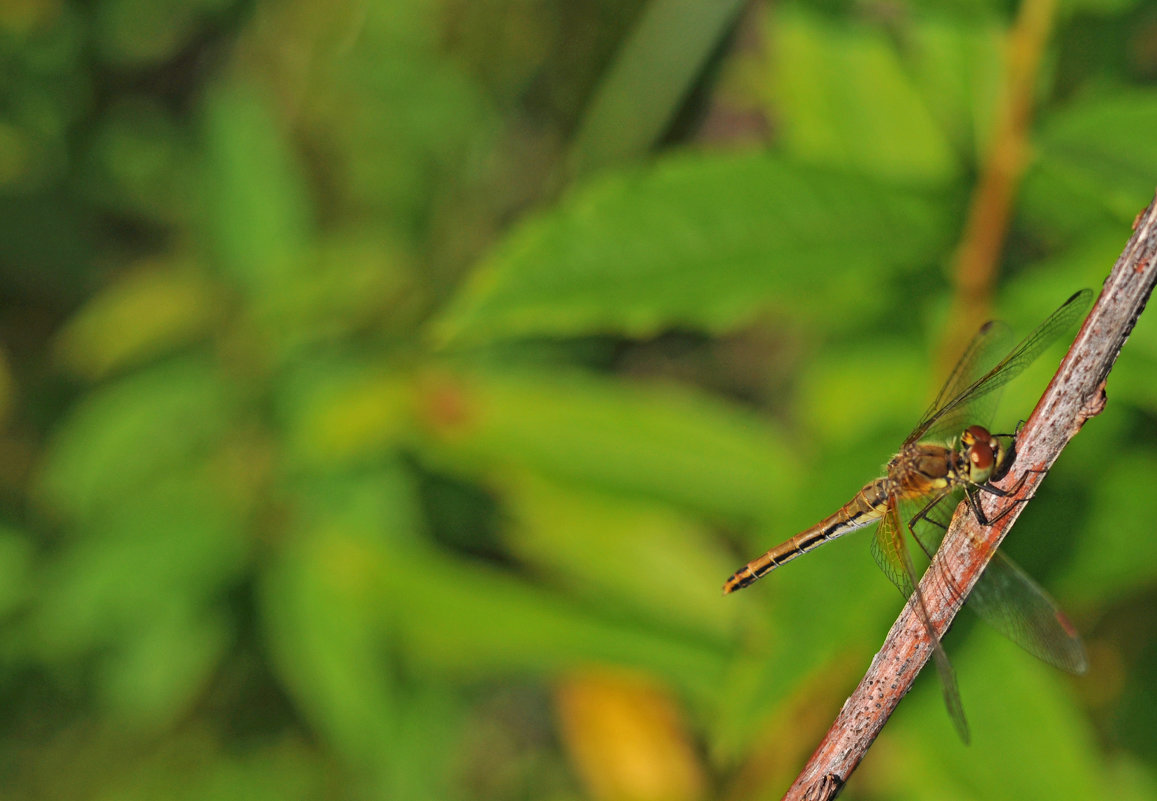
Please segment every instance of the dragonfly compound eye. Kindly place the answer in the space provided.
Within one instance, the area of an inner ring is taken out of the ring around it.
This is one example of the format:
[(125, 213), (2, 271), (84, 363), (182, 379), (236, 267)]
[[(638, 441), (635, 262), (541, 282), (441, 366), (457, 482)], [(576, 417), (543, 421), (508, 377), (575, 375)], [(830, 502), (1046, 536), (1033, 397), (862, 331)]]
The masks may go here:
[(966, 444), (971, 444), (974, 442), (991, 442), (992, 436), (987, 429), (982, 426), (977, 425), (973, 425), (966, 428), (962, 436), (962, 441)]
[(986, 444), (974, 443), (969, 454), (971, 463), (977, 467), (983, 468), (989, 465), (992, 460), (992, 452), (990, 447)]
[(994, 451), (989, 442), (974, 441), (968, 448), (968, 456), (973, 480), (980, 481), (985, 479), (994, 466), (995, 460)]

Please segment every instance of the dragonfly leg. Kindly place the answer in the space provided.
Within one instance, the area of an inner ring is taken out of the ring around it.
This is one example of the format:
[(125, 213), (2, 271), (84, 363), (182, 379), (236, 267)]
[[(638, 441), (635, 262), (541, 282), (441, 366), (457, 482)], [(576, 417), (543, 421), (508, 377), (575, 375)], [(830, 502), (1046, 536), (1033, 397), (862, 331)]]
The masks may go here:
[[(1026, 502), (1030, 498), (1020, 497), (1015, 498), (1007, 505), (990, 521), (990, 525), (998, 522), (1006, 516), (1019, 504)], [(1024, 480), (1027, 476), (1025, 476), (1017, 483), (1017, 487), (1006, 494), (1010, 495), (1014, 494), (1016, 488), (1023, 484)]]
[(933, 555), (920, 537), (916, 536), (915, 528), (918, 523), (923, 520), (946, 530), (947, 526), (940, 522), (929, 517), (930, 512), (947, 497), (947, 492), (934, 498), (930, 501), (913, 516), (908, 522), (909, 531), (930, 560)]
[[(930, 516), (931, 512), (950, 497), (948, 492), (934, 498), (921, 509), (908, 523), (909, 531), (927, 557), (931, 560), (944, 534), (937, 536), (934, 544), (925, 536), (919, 536), (916, 532), (916, 527), (920, 522), (924, 521), (941, 529), (946, 532), (949, 524)], [(946, 586), (954, 599), (963, 603), (963, 596), (957, 588), (954, 580), (949, 580)], [(965, 493), (971, 508), (974, 501), (966, 486)]]
[[(976, 497), (970, 489), (978, 491), (986, 488), (981, 485), (976, 485), (971, 488), (967, 486), (964, 489), (964, 497), (970, 509), (980, 524), (989, 527), (991, 523), (983, 511)], [(1000, 497), (1004, 497), (1008, 494), (995, 488), (988, 488)]]
[[(932, 654), (941, 682), (946, 706), (959, 735), (966, 744), (969, 740), (969, 733), (953, 669), (940, 641), (940, 635), (934, 625), (919, 584), (909, 549), (905, 546), (894, 504), (890, 504), (877, 530), (877, 541), (885, 555), (885, 563), (899, 568), (900, 579), (897, 584), (907, 596), (918, 618), (927, 632)], [(926, 515), (929, 508), (935, 504), (929, 503), (922, 512)], [(941, 492), (939, 498), (944, 497), (947, 493)]]
[[(999, 521), (1010, 512), (1014, 505), (1028, 499), (1017, 498), (993, 518), (989, 519), (980, 506), (976, 493), (985, 492), (997, 497), (1006, 498), (1016, 495), (1028, 477), (1023, 475), (1012, 488), (1005, 490), (986, 484), (977, 484), (962, 480), (957, 484), (963, 489), (964, 499), (972, 512), (981, 525), (989, 526)], [(909, 529), (915, 537), (915, 527), (922, 519), (946, 530), (947, 526), (943, 523), (929, 517), (930, 512), (946, 497), (947, 492), (931, 499), (908, 523)]]
[(983, 491), (1001, 498), (1008, 498), (1016, 495), (1027, 477), (1023, 476), (1010, 490), (1003, 490), (985, 485), (974, 485), (965, 488), (964, 493), (965, 498), (971, 510), (980, 524), (986, 526), (994, 525), (1010, 513), (1015, 506), (1028, 500), (1027, 498), (1015, 498), (994, 517), (990, 519), (983, 511), (974, 492)]
[(979, 484), (968, 481), (961, 482), (966, 488), (970, 488), (975, 491), (984, 492), (999, 497), (1003, 498), (1015, 495), (1019, 492), (1027, 479), (1027, 471), (1013, 486), (1006, 490), (993, 486), (989, 483)]
[[(983, 525), (989, 526), (998, 522), (1010, 513), (1017, 504), (1025, 502), (1029, 498), (1016, 497), (1027, 479), (1029, 473), (1041, 471), (1030, 470), (1023, 474), (1013, 486), (1006, 490), (995, 487), (990, 484), (973, 484), (969, 482), (964, 482), (964, 492), (965, 498), (978, 521)], [(984, 514), (976, 497), (972, 492), (984, 492), (1000, 498), (1013, 498), (1013, 500), (994, 517), (990, 519)]]

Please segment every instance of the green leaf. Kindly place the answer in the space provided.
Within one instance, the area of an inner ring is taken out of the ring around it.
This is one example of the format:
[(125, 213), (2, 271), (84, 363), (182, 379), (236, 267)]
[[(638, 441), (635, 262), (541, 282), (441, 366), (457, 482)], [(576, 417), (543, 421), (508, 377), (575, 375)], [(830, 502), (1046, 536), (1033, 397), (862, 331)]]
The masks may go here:
[(208, 453), (230, 425), (235, 399), (211, 362), (196, 357), (162, 364), (107, 385), (90, 394), (62, 423), (53, 437), (37, 487), (42, 497), (63, 513), (81, 520), (116, 505), (167, 473), (183, 469)]
[(648, 172), (606, 176), (576, 191), (557, 208), (516, 228), (492, 253), (436, 322), (432, 333), (441, 342), (455, 345), (512, 336), (566, 336), (608, 332), (644, 337), (680, 325), (717, 331), (743, 324), (761, 309), (792, 297), (791, 309), (802, 299), (808, 310), (845, 306), (852, 311), (874, 296), (883, 272), (904, 270), (934, 257), (951, 229), (946, 204), (918, 193), (880, 185), (862, 177), (804, 166), (766, 155), (694, 156), (668, 158)]
[(961, 166), (946, 136), (905, 69), (885, 28), (833, 21), (797, 7), (787, 7), (768, 17), (773, 59), (768, 67), (773, 84), (774, 114), (782, 120), (782, 142), (787, 151), (804, 160), (884, 178), (930, 184), (944, 184), (958, 175)]
[[(823, 441), (835, 443), (854, 443), (888, 426), (902, 435), (916, 423), (935, 377), (930, 376), (924, 349), (917, 341), (886, 336), (863, 337), (840, 348), (830, 344), (820, 358), (812, 360), (805, 366), (799, 381), (799, 396), (796, 402), (802, 422)], [(890, 447), (899, 446), (899, 438)]]
[(609, 494), (577, 490), (521, 475), (505, 482), (503, 498), (513, 520), (504, 536), (512, 551), (559, 584), (600, 602), (642, 612), (648, 621), (709, 636), (726, 637), (734, 629), (736, 605), (720, 602), (719, 584), (734, 568), (735, 557), (723, 551), (717, 537), (708, 536), (706, 528), (669, 508)]
[(294, 507), (296, 526), (308, 529), (343, 531), (375, 546), (380, 543), (412, 543), (420, 539), (424, 525), (411, 475), (395, 453), (382, 454), (369, 466), (338, 471), (312, 472), (297, 476), (287, 482), (286, 488), (295, 499)]
[(1140, 521), (1151, 520), (1157, 513), (1157, 500), (1151, 490), (1153, 476), (1157, 470), (1157, 458), (1151, 452), (1126, 450), (1103, 464), (1101, 472), (1090, 485), (1093, 495), (1086, 524), (1067, 563), (1066, 575), (1057, 582), (1057, 593), (1081, 603), (1102, 605), (1128, 596), (1140, 589), (1152, 586), (1157, 574), (1157, 542), (1154, 537), (1142, 536), (1145, 527)]
[(1064, 0), (1063, 6), (1066, 14), (1081, 13), (1108, 17), (1123, 16), (1138, 5), (1139, 0)]
[(1157, 124), (1157, 90), (1132, 90), (1091, 96), (1077, 100), (1044, 118), (1037, 142), (1037, 158), (1027, 175), (1021, 193), (1022, 205), (1031, 222), (1048, 231), (1067, 236), (1109, 223), (1130, 223), (1154, 196), (1153, 175), (1157, 173), (1157, 143), (1150, 133)]
[(204, 98), (202, 125), (205, 151), (203, 209), (206, 232), (220, 268), (258, 301), (277, 297), (284, 282), (300, 273), (306, 248), (310, 242), (311, 218), (306, 189), (293, 152), (270, 107), (268, 99), (252, 86), (239, 83), (219, 87)]
[(83, 520), (74, 538), (45, 572), (36, 619), (37, 638), (49, 654), (71, 658), (93, 648), (139, 648), (138, 637), (164, 638), (159, 632), (174, 620), (196, 628), (209, 640), (215, 625), (201, 620), (198, 609), (214, 604), (218, 595), (237, 578), (246, 563), (249, 547), (238, 509), (228, 503), (218, 487), (195, 476), (155, 480), (153, 485), (121, 500), (102, 516)]
[(263, 615), (279, 676), (318, 730), (358, 765), (382, 756), (408, 736), (397, 724), (404, 703), (388, 665), (399, 653), (427, 679), (431, 670), (453, 678), (504, 675), (514, 672), (562, 670), (578, 662), (602, 661), (659, 671), (701, 694), (710, 694), (723, 668), (719, 637), (681, 636), (613, 620), (620, 614), (604, 615), (484, 565), (457, 559), (423, 547), (413, 528), (420, 525), (402, 473), (382, 473), (373, 481), (368, 474), (344, 487), (337, 477), (300, 486), (298, 530), (262, 578)]
[(277, 314), (293, 321), (298, 340), (307, 344), (318, 342), (327, 344), (367, 327), (382, 325), (383, 317), (393, 329), (409, 330), (413, 323), (408, 319), (409, 305), (414, 302), (406, 294), (418, 291), (408, 272), (409, 265), (401, 251), (376, 230), (368, 229), (364, 231), (331, 232), (314, 247), (303, 270), (278, 290), (275, 309)]
[(121, 67), (134, 67), (151, 66), (172, 58), (196, 36), (201, 23), (216, 16), (221, 8), (231, 4), (230, 0), (161, 0), (143, 5), (132, 0), (105, 0), (94, 7), (93, 33), (97, 49), (106, 61)]
[(616, 164), (643, 153), (662, 135), (694, 84), (701, 76), (703, 66), (732, 25), (743, 4), (735, 0), (707, 3), (688, 3), (683, 0), (650, 0), (631, 36), (622, 48), (591, 102), (577, 133), (571, 155), (572, 170), (584, 172)]
[(317, 732), (350, 763), (365, 769), (376, 764), (383, 766), (398, 741), (399, 687), (388, 657), (387, 632), (375, 603), (371, 578), (386, 554), (372, 541), (374, 532), (345, 529), (339, 524), (327, 529), (320, 527), (305, 530), (287, 542), (263, 574), (261, 585), (262, 620), (275, 671), (296, 705)]
[(216, 608), (228, 586), (237, 581), (246, 563), (248, 544), (236, 509), (224, 501), (217, 486), (195, 479), (161, 479), (121, 501), (98, 520), (85, 519), (67, 545), (42, 574), (38, 603), (32, 618), (33, 645), (48, 664), (89, 657), (95, 660), (94, 691), (108, 712), (119, 721), (152, 732), (171, 724), (201, 695), (232, 640), (233, 626)]
[(153, 620), (148, 626), (136, 628), (131, 637), (102, 661), (97, 681), (102, 703), (115, 719), (147, 731), (159, 731), (173, 724), (187, 711), (204, 689), (232, 642), (234, 633), (231, 622), (220, 613), (173, 609), (173, 615)]
[(905, 47), (903, 53), (906, 70), (940, 129), (951, 143), (954, 150), (965, 163), (981, 163), (995, 124), (995, 114), (999, 106), (999, 95), (1004, 77), (1004, 68), (1007, 45), (1006, 29), (996, 14), (981, 13), (973, 17), (942, 16), (926, 12), (909, 19), (904, 31)]
[(120, 99), (103, 111), (91, 136), (91, 146), (80, 165), (85, 182), (86, 195), (95, 205), (121, 215), (168, 225), (183, 226), (188, 224), (191, 202), (195, 194), (190, 180), (194, 178), (196, 161), (191, 150), (190, 138), (181, 126), (180, 114), (147, 96)]
[(27, 533), (4, 525), (0, 525), (0, 616), (7, 615), (27, 601), (35, 585), (31, 573), (33, 554), (32, 541)]
[[(433, 207), (453, 226), (455, 239), (463, 233), (456, 201), (447, 201), (477, 180), (479, 170), (489, 170), (478, 157), (490, 151), (492, 133), (504, 124), (490, 108), (492, 87), (484, 86), (481, 74), (463, 68), (458, 54), (449, 58), (445, 38), (448, 28), (469, 23), (469, 10), (446, 19), (444, 6), (425, 0), (392, 0), (386, 4), (351, 2), (302, 15), (287, 7), (283, 22), (297, 41), (316, 42), (316, 50), (327, 55), (310, 74), (299, 111), (302, 125), (315, 142), (326, 142), (327, 195), (334, 192), (325, 213), (364, 221), (369, 231), (384, 232), (386, 238), (425, 249), (441, 247), (430, 227)], [(508, 21), (502, 32), (517, 39), (528, 35), (527, 29)], [(537, 41), (524, 45), (536, 51), (543, 43)], [(486, 191), (487, 203), (494, 201), (494, 193)], [(477, 234), (467, 227), (467, 240)]]
[[(622, 665), (658, 674), (700, 699), (715, 697), (724, 676), (726, 649), (718, 641), (622, 621), (614, 610), (598, 611), (490, 567), (419, 548), (397, 548), (381, 563), (383, 588), (397, 614), (394, 624), (407, 654), (419, 668), (464, 681), (532, 672), (556, 672), (581, 664)], [(421, 615), (410, 613), (420, 600)]]
[[(131, 762), (117, 765), (121, 770), (109, 770), (111, 763), (106, 755), (96, 763), (97, 779), (87, 788), (93, 801), (154, 801), (159, 798), (175, 801), (312, 801), (323, 796), (342, 773), (327, 755), (320, 753), (298, 733), (258, 738), (244, 743), (222, 738), (200, 720), (184, 721), (154, 740), (155, 747), (146, 749), (135, 748)], [(98, 740), (94, 743), (72, 744), (74, 756), (94, 758), (98, 754), (107, 754), (109, 740)], [(119, 745), (141, 741), (118, 730), (112, 742)], [(70, 773), (58, 779), (64, 788), (76, 785), (75, 775)]]
[(794, 456), (778, 431), (762, 419), (704, 395), (671, 386), (631, 386), (612, 383), (589, 376), (539, 374), (534, 377), (492, 373), (457, 375), (445, 373), (424, 383), (419, 407), (428, 435), (422, 442), (428, 457), (463, 470), (489, 472), (504, 468), (533, 471), (560, 482), (646, 497), (736, 520), (770, 519), (795, 492)]
[(1157, 410), (1157, 387), (1151, 379), (1157, 372), (1157, 353), (1150, 343), (1143, 345), (1135, 336), (1130, 339), (1127, 359), (1115, 366), (1109, 383), (1114, 399), (1134, 405), (1151, 413)]
[[(416, 734), (410, 717), (414, 700), (397, 673), (398, 636), (394, 628), (395, 606), (383, 602), (381, 574), (395, 559), (394, 548), (413, 547), (422, 525), (408, 471), (395, 461), (365, 471), (304, 476), (293, 483), (294, 510), (293, 531), (261, 574), (260, 587), (261, 618), (276, 673), (297, 706), (319, 734), (355, 768), (383, 787), (416, 781), (406, 758), (422, 751), (417, 744), (426, 738)], [(434, 778), (445, 774), (445, 770), (430, 770)]]

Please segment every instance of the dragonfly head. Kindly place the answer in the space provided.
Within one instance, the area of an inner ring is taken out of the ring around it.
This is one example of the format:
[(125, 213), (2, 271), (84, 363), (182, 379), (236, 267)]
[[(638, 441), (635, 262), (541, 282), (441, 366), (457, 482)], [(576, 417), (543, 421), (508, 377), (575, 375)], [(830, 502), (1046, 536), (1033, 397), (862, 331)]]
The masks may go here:
[(1011, 465), (1010, 451), (998, 437), (991, 434), (988, 430), (981, 426), (974, 425), (967, 428), (961, 435), (962, 454), (966, 462), (968, 478), (972, 483), (981, 484), (1001, 477)]

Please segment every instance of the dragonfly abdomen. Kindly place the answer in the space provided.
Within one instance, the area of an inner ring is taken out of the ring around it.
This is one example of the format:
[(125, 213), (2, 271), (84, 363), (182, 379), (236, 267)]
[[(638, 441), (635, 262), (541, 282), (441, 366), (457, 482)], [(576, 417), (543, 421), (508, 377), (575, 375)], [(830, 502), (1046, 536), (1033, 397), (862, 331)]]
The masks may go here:
[(724, 584), (723, 593), (727, 594), (747, 586), (782, 565), (837, 537), (865, 526), (881, 517), (886, 506), (889, 489), (887, 477), (868, 483), (856, 496), (833, 514), (749, 562), (733, 574)]

